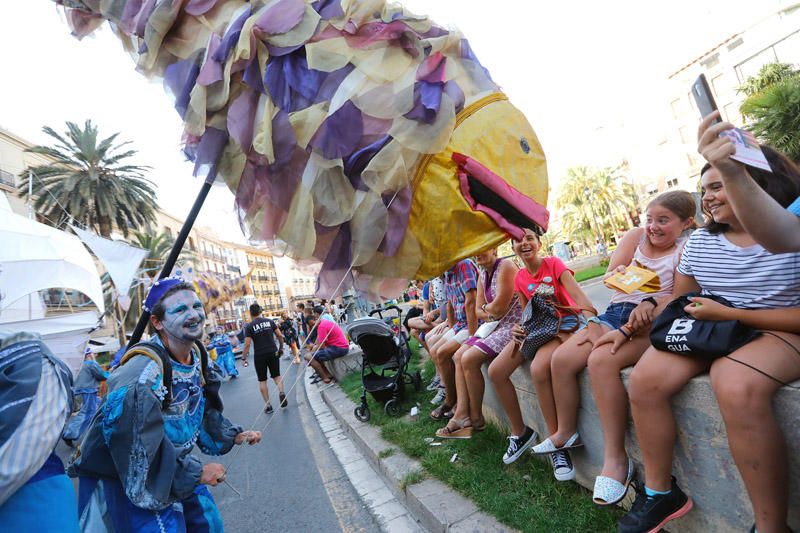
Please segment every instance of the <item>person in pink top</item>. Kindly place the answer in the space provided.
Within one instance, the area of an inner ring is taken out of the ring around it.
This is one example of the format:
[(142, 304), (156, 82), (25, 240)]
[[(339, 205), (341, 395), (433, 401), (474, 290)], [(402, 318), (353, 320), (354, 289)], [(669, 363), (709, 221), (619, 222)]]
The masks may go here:
[[(319, 323), (316, 329), (316, 342), (311, 350), (307, 351), (304, 357), (326, 384), (331, 382), (334, 379), (323, 363), (347, 355), (349, 351), (349, 343), (340, 327), (334, 322), (324, 318), (320, 318)], [(316, 321), (316, 318), (308, 318), (308, 324), (309, 330), (313, 329)]]

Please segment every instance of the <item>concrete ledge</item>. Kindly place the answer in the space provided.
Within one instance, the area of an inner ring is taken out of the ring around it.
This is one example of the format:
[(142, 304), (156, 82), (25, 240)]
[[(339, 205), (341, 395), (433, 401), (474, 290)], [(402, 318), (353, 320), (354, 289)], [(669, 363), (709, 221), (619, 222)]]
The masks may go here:
[(353, 372), (360, 372), (362, 367), (362, 349), (355, 347), (350, 350), (348, 354), (344, 356), (325, 363), (326, 366), (331, 373), (337, 380), (341, 380), (346, 375)]
[[(421, 525), (429, 531), (439, 533), (455, 532), (466, 533), (478, 532), (501, 533), (509, 533), (517, 531), (498, 522), (494, 518), (479, 511), (471, 501), (437, 480), (433, 479), (426, 479), (419, 483), (403, 488), (402, 483), (406, 475), (423, 469), (419, 462), (404, 455), (395, 446), (381, 438), (379, 428), (358, 421), (353, 414), (356, 404), (349, 399), (339, 387), (333, 387), (322, 391), (322, 397), (347, 434), (364, 455), (368, 462), (375, 466), (385, 480), (389, 488)], [(391, 448), (395, 450), (393, 454), (385, 458), (380, 457), (381, 452)]]
[[(669, 524), (671, 532), (748, 531), (753, 522), (752, 509), (739, 473), (728, 448), (726, 431), (707, 374), (692, 380), (673, 402), (678, 428), (678, 436), (673, 470), (681, 486), (694, 499), (695, 509), (684, 517)], [(585, 446), (571, 452), (577, 472), (576, 482), (591, 490), (602, 466), (603, 458), (603, 436), (589, 381), (588, 371), (584, 371), (580, 376), (581, 402), (579, 413), (579, 431)], [(783, 387), (776, 395), (773, 405), (787, 442), (790, 467), (789, 523), (794, 530), (800, 529), (800, 390)], [(538, 407), (538, 403), (527, 365), (523, 365), (512, 376), (526, 423), (536, 429), (542, 439), (547, 436), (546, 426)], [(492, 387), (488, 385), (484, 400), (484, 414), (500, 425), (507, 427), (507, 420)], [(637, 466), (637, 472), (642, 473), (641, 452), (630, 420), (627, 435), (627, 449)], [(627, 384), (631, 369), (623, 371), (623, 380)], [(628, 507), (634, 494), (631, 490), (624, 506)], [(484, 378), (490, 383), (484, 366)]]

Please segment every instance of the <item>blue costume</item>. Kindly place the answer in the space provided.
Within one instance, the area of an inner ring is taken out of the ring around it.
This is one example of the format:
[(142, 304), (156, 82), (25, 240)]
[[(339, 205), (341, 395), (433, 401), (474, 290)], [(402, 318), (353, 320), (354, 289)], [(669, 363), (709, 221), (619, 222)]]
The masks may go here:
[(72, 374), (63, 362), (53, 356), (37, 335), (24, 333), (0, 333), (0, 522), (4, 531), (49, 532), (78, 533), (78, 524), (73, 486), (65, 474), (63, 463), (53, 452), (71, 409)]
[(95, 360), (84, 360), (73, 387), (73, 397), (81, 399), (80, 410), (70, 419), (61, 437), (68, 441), (78, 440), (84, 434), (96, 412), (99, 404), (99, 384), (107, 379), (108, 375)]
[[(154, 350), (141, 343), (130, 348), (119, 367), (108, 378), (109, 390), (81, 445), (81, 449), (69, 467), (70, 474), (79, 477), (79, 514), (82, 531), (96, 531), (150, 533), (219, 532), (223, 530), (221, 517), (207, 486), (200, 483), (203, 465), (191, 452), (196, 444), (207, 455), (220, 455), (230, 452), (242, 428), (234, 425), (222, 415), (223, 406), (219, 393), (221, 379), (213, 364), (203, 368), (203, 359), (197, 346), (192, 349), (190, 364), (182, 364), (170, 356), (154, 356)], [(145, 303), (150, 302), (152, 293), (164, 292), (173, 282), (171, 278), (157, 283)], [(148, 340), (161, 352), (169, 354), (157, 335)], [(170, 391), (164, 381), (164, 373), (171, 374)]]
[(238, 377), (238, 371), (235, 365), (235, 357), (233, 351), (233, 347), (228, 337), (224, 334), (218, 333), (212, 338), (208, 348), (216, 348), (217, 356), (216, 364), (222, 369), (223, 376)]

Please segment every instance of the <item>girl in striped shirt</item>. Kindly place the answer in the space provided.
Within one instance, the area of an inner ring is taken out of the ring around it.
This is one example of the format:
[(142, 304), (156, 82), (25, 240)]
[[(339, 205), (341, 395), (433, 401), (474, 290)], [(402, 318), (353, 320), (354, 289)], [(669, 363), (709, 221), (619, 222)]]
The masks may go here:
[[(727, 430), (729, 446), (753, 506), (757, 531), (765, 532), (787, 531), (789, 468), (785, 442), (772, 410), (772, 398), (781, 385), (800, 378), (800, 253), (773, 254), (763, 249), (743, 228), (726, 197), (725, 185), (717, 169), (706, 164), (701, 174), (703, 210), (707, 217), (707, 225), (690, 236), (675, 277), (673, 297), (697, 291), (727, 298), (734, 307), (727, 307), (707, 298), (695, 298), (685, 310), (697, 320), (737, 320), (755, 329), (767, 332), (726, 357), (711, 362), (684, 354), (648, 349), (631, 374), (629, 388), (632, 411), (645, 469), (645, 488), (629, 512), (619, 523), (621, 533), (656, 531), (693, 508), (691, 499), (680, 490), (670, 472), (677, 432), (670, 401), (694, 376), (710, 370), (711, 383)], [(791, 171), (771, 173), (748, 167), (748, 171), (757, 184), (785, 208), (800, 194), (800, 174), (794, 166), (785, 166), (783, 156), (764, 146), (765, 154), (774, 167)]]

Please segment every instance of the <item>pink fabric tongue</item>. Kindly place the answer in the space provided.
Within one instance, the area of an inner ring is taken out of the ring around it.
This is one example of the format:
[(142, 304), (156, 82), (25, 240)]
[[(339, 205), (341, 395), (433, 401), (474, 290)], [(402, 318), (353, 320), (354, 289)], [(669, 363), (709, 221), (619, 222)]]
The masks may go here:
[(497, 175), (477, 161), (463, 154), (454, 152), (451, 159), (458, 165), (458, 176), (462, 194), (472, 209), (486, 214), (503, 230), (513, 238), (520, 240), (524, 234), (523, 230), (492, 208), (481, 204), (472, 197), (468, 179), (470, 177), (478, 181), (497, 195), (500, 199), (532, 222), (541, 227), (543, 231), (547, 231), (549, 220), (549, 211), (539, 203), (523, 194)]

